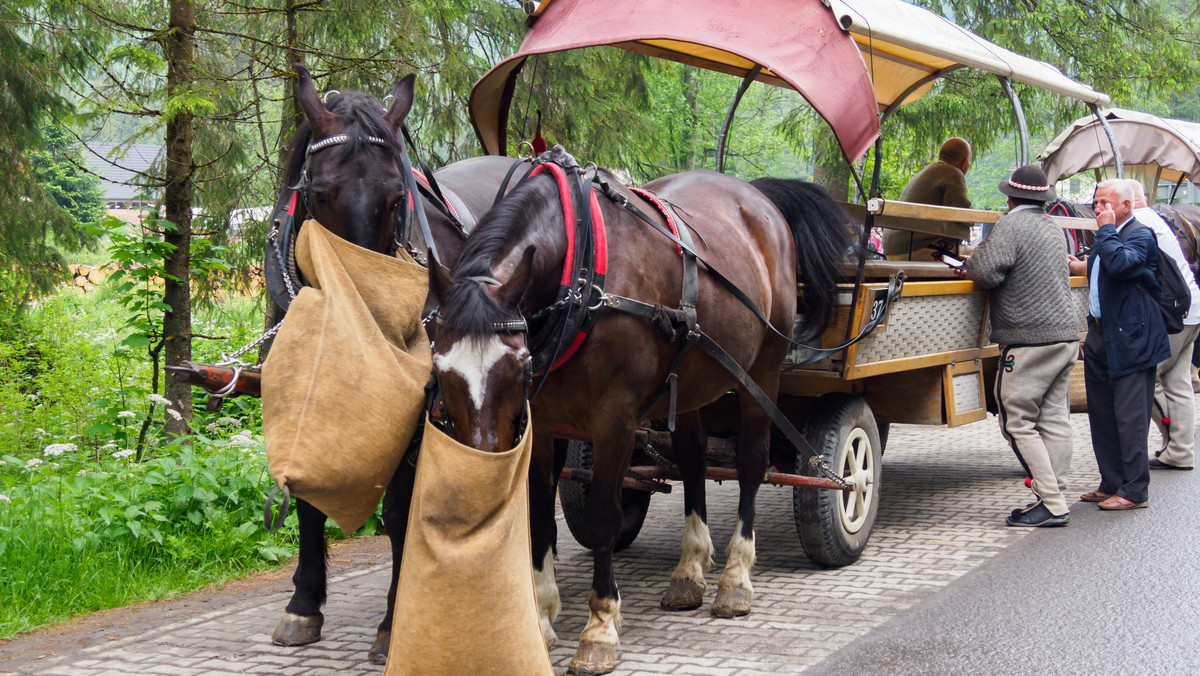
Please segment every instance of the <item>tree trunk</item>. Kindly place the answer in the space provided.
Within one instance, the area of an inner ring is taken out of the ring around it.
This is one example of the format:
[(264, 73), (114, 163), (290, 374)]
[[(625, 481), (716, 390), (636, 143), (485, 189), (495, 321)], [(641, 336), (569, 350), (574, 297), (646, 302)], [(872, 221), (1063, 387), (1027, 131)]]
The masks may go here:
[(833, 199), (843, 202), (848, 202), (851, 176), (850, 168), (844, 158), (831, 129), (823, 123), (818, 123), (814, 143), (814, 182), (824, 187)]
[(303, 114), (298, 97), (297, 88), (297, 77), (292, 64), (303, 62), (303, 56), (299, 49), (298, 24), (298, 12), (295, 0), (285, 0), (284, 7), (287, 29), (285, 56), (286, 62), (284, 66), (289, 75), (287, 82), (288, 99), (291, 103), (289, 116), (285, 116), (280, 127), (280, 137), (277, 178), (277, 188), (281, 190), (287, 178), (288, 161), (291, 156), (294, 133), (303, 120)]
[[(194, 167), (192, 151), (193, 131), (193, 115), (185, 110), (167, 120), (164, 201), (165, 218), (175, 225), (175, 231), (165, 233), (165, 240), (176, 248), (166, 256), (164, 268), (168, 276), (165, 284), (164, 301), (170, 308), (164, 316), (165, 363), (175, 365), (191, 359), (191, 312), (189, 279)], [(189, 90), (193, 83), (195, 8), (192, 0), (169, 0), (169, 30), (163, 43), (167, 64), (167, 96), (173, 97)], [(165, 395), (180, 416), (179, 420), (169, 413), (166, 418), (166, 433), (170, 436), (187, 434), (192, 416), (191, 385), (167, 377), (164, 389)]]
[[(285, 0), (285, 9), (287, 30), (286, 45), (286, 67), (290, 73), (287, 82), (288, 99), (291, 103), (291, 115), (284, 118), (280, 127), (280, 138), (276, 190), (282, 190), (287, 179), (288, 164), (292, 154), (295, 131), (303, 120), (303, 112), (299, 101), (297, 89), (297, 77), (292, 65), (303, 61), (303, 56), (299, 50), (298, 23), (298, 13), (295, 0)], [(272, 300), (268, 298), (264, 321), (264, 330), (269, 329), (284, 319), (284, 311)], [(258, 356), (259, 364), (266, 360), (273, 342), (273, 337), (268, 339), (260, 346)], [(274, 255), (269, 251), (265, 251), (264, 255)]]

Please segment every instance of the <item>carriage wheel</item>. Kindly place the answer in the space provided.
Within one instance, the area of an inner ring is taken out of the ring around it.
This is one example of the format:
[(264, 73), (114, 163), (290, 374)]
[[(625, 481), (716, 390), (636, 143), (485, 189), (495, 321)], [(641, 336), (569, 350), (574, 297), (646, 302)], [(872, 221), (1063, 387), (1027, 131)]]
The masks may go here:
[[(851, 492), (796, 487), (793, 493), (794, 518), (804, 552), (815, 562), (828, 567), (841, 567), (855, 562), (865, 548), (878, 512), (882, 470), (882, 447), (878, 426), (866, 401), (859, 395), (832, 394), (822, 397), (810, 412), (805, 427), (805, 437), (837, 475), (856, 484)], [(797, 464), (802, 467), (805, 459), (801, 456)]]
[[(621, 530), (614, 551), (620, 551), (628, 547), (637, 538), (646, 516), (651, 497), (651, 492), (632, 489), (623, 489), (621, 494), (622, 516)], [(573, 536), (579, 544), (584, 544), (582, 538), (585, 527), (585, 505), (590, 484), (573, 481), (559, 481), (559, 495), (565, 520)], [(566, 467), (591, 470), (593, 465), (592, 452), (592, 444), (571, 439), (567, 445)]]

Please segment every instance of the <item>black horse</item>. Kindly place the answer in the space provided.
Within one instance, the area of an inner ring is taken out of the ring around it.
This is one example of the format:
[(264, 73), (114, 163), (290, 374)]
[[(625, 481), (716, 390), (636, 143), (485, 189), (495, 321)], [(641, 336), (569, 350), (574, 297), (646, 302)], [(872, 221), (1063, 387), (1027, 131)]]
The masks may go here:
[[(420, 261), (426, 260), (428, 248), (415, 222), (417, 213), (407, 213), (410, 203), (423, 210), (436, 248), (445, 264), (453, 263), (466, 238), (466, 226), (487, 211), (516, 160), (498, 157), (473, 158), (450, 165), (434, 174), (439, 190), (429, 187), (424, 198), (410, 194), (404, 147), (398, 134), (414, 100), (414, 75), (406, 76), (396, 87), (389, 109), (369, 94), (347, 91), (321, 102), (307, 69), (297, 64), (299, 99), (307, 119), (297, 130), (285, 188), (280, 197), (280, 214), (291, 208), (291, 222), (297, 226), (312, 217), (332, 233), (364, 248), (389, 254), (402, 245)], [(321, 609), (326, 599), (327, 551), (324, 529), (327, 516), (311, 505), (298, 499), (299, 555), (293, 579), (295, 591), (271, 637), (276, 645), (303, 645), (320, 640), (323, 617)], [(392, 544), (393, 568), (386, 611), (368, 655), (371, 663), (385, 664), (390, 638), (395, 593), (412, 484), (412, 467), (402, 462), (383, 497), (383, 520)], [(294, 232), (267, 242), (268, 270), (287, 270), (287, 254), (278, 250), (277, 242), (294, 242)], [(281, 307), (291, 301), (279, 275), (268, 283)]]

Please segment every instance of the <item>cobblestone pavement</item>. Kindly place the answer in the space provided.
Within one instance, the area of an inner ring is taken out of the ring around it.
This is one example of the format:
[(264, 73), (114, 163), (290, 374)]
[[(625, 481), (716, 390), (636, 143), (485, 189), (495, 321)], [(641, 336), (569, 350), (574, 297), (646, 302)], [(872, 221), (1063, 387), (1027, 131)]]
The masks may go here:
[[(764, 487), (760, 493), (754, 607), (750, 616), (732, 620), (713, 619), (709, 610), (736, 515), (737, 486), (729, 482), (708, 487), (710, 524), (717, 552), (704, 608), (673, 614), (657, 605), (678, 557), (682, 526), (682, 491), (655, 496), (639, 539), (616, 558), (616, 576), (622, 592), (624, 623), (616, 673), (739, 676), (797, 673), (968, 572), (1029, 533), (1003, 525), (1007, 512), (1029, 501), (1020, 468), (991, 418), (956, 429), (893, 425), (884, 461), (881, 510), (870, 542), (860, 562), (845, 568), (826, 571), (809, 562), (800, 548), (793, 521), (790, 489)], [(169, 617), (152, 631), (130, 636), (108, 635), (96, 645), (49, 654), (35, 663), (6, 667), (0, 649), (0, 672), (101, 676), (121, 674), (231, 674), (275, 672), (289, 674), (378, 674), (383, 668), (366, 663), (366, 653), (380, 617), (388, 579), (388, 563), (375, 563), (340, 574), (331, 582), (323, 641), (308, 647), (286, 648), (270, 645), (269, 634), (290, 596), (290, 584), (277, 585), (263, 594), (238, 597), (191, 616)], [(560, 674), (567, 666), (587, 617), (586, 600), (591, 577), (591, 555), (572, 540), (560, 517), (558, 577), (564, 608), (555, 626), (560, 639), (550, 656)], [(1094, 488), (1098, 480), (1084, 414), (1071, 418), (1076, 432), (1072, 494)]]

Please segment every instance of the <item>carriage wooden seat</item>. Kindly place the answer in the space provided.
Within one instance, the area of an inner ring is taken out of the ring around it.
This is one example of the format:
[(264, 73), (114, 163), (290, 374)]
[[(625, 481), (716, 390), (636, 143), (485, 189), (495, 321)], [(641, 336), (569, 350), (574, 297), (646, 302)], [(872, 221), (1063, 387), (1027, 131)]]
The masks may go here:
[[(887, 281), (891, 275), (903, 271), (908, 279), (958, 279), (951, 268), (939, 261), (905, 261), (874, 260), (865, 262), (864, 269), (864, 281)], [(857, 262), (847, 261), (842, 264), (841, 275), (848, 280), (855, 280), (857, 273)]]

